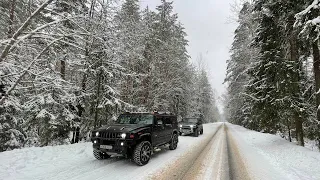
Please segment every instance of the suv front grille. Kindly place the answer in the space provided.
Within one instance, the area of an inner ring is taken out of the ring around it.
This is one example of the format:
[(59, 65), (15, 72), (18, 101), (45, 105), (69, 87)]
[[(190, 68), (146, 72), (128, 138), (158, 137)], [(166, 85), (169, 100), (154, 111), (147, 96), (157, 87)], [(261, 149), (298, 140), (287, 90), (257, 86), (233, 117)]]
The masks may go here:
[(101, 138), (112, 139), (117, 139), (121, 137), (121, 133), (107, 132), (101, 132), (100, 135)]
[(182, 129), (191, 129), (191, 127), (189, 126), (182, 126)]

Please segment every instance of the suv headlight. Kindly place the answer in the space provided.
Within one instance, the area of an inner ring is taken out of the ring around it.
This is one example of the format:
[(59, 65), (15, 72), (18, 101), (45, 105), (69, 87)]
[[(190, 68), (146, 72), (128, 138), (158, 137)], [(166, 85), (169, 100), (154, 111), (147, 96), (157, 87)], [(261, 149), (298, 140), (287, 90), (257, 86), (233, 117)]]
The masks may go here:
[(122, 139), (125, 139), (126, 137), (126, 133), (122, 133), (121, 136)]
[(97, 138), (99, 136), (99, 132), (96, 132), (95, 135)]
[(182, 125), (180, 123), (179, 127), (182, 128)]
[(195, 125), (190, 125), (190, 128), (193, 128), (194, 126)]

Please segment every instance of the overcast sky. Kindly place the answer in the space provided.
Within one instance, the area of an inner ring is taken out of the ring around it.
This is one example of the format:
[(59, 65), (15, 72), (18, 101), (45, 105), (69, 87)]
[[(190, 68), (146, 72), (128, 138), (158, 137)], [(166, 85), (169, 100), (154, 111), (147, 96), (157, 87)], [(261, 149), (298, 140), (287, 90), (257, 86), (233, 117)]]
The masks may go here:
[[(219, 97), (225, 91), (225, 86), (222, 84), (224, 80), (226, 71), (226, 60), (229, 59), (229, 51), (233, 38), (233, 33), (236, 27), (236, 23), (231, 23), (230, 18), (233, 15), (231, 11), (230, 5), (234, 3), (234, 0), (174, 0), (174, 10), (178, 15), (180, 22), (184, 25), (186, 33), (188, 34), (189, 45), (188, 50), (193, 62), (196, 64), (199, 54), (202, 54), (204, 60), (204, 64), (209, 74), (210, 81), (213, 87), (217, 92)], [(140, 0), (142, 8), (148, 6), (153, 9), (160, 4), (161, 0)]]

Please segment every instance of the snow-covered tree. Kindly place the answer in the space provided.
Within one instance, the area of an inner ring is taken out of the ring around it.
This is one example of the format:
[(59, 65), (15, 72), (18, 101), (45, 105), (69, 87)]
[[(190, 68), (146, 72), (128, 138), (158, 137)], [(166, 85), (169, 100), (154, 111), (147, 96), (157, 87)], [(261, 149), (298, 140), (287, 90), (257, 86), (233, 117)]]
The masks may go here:
[(228, 63), (227, 76), (226, 80), (228, 83), (228, 116), (231, 121), (249, 128), (261, 131), (275, 133), (279, 131), (286, 134), (295, 131), (295, 135), (300, 145), (304, 145), (303, 138), (303, 123), (308, 119), (312, 118), (313, 116), (310, 110), (312, 102), (312, 87), (310, 87), (310, 79), (306, 70), (308, 57), (304, 42), (299, 40), (297, 31), (294, 27), (294, 20), (295, 14), (301, 10), (305, 3), (302, 1), (269, 1), (259, 0), (252, 3), (248, 2), (243, 4), (239, 17), (239, 26), (236, 31), (233, 46), (231, 50), (232, 54), (231, 58)]
[(299, 37), (302, 41), (304, 46), (303, 52), (305, 56), (306, 61), (305, 61), (308, 66), (308, 60), (312, 58), (312, 64), (313, 64), (312, 68), (313, 78), (314, 83), (310, 83), (306, 87), (310, 87), (308, 92), (314, 93), (314, 100), (312, 95), (309, 99), (315, 101), (310, 103), (315, 105), (309, 107), (315, 111), (313, 114), (316, 112), (316, 118), (313, 116), (310, 117), (306, 123), (306, 133), (308, 137), (312, 139), (316, 139), (320, 150), (320, 135), (319, 131), (320, 127), (320, 107), (319, 109), (320, 103), (320, 95), (319, 91), (320, 87), (320, 60), (319, 45), (320, 25), (320, 21), (319, 17), (320, 7), (319, 9), (320, 2), (317, 0), (313, 1), (308, 1), (304, 3), (305, 8), (295, 15), (296, 21), (294, 26), (297, 31), (299, 31)]
[(144, 72), (143, 68), (144, 64), (143, 52), (144, 48), (144, 39), (145, 35), (143, 32), (143, 26), (142, 19), (139, 7), (139, 0), (126, 0), (122, 5), (120, 10), (115, 17), (116, 26), (118, 39), (119, 39), (119, 46), (120, 48), (119, 55), (121, 58), (120, 62), (123, 67), (127, 69), (127, 72), (124, 78), (120, 83), (122, 100), (134, 106), (138, 106), (141, 101), (141, 90), (140, 88), (141, 82), (144, 78)]
[(226, 110), (229, 112), (227, 117), (228, 121), (250, 128), (253, 124), (250, 118), (250, 112), (251, 108), (250, 99), (246, 94), (246, 85), (248, 84), (249, 78), (248, 71), (251, 65), (255, 63), (258, 57), (258, 48), (252, 46), (252, 43), (255, 36), (255, 32), (257, 28), (257, 24), (254, 20), (258, 16), (253, 10), (253, 5), (249, 3), (245, 3), (242, 8), (239, 14), (239, 20), (238, 18), (239, 25), (235, 32), (234, 42), (233, 42), (231, 50), (231, 59), (226, 62), (228, 63), (227, 70), (227, 75), (225, 81), (228, 86), (228, 96), (230, 97), (226, 103)]
[[(148, 9), (140, 11), (137, 0), (127, 0), (122, 3), (116, 0), (99, 1), (79, 0), (21, 0), (5, 0), (0, 2), (1, 11), (0, 30), (0, 151), (30, 146), (41, 146), (70, 143), (76, 142), (77, 137), (70, 137), (70, 131), (80, 128), (81, 137), (85, 137), (91, 130), (115, 119), (118, 114), (125, 110), (167, 110), (184, 117), (195, 107), (204, 113), (206, 117), (213, 119), (213, 112), (217, 110), (210, 85), (206, 74), (197, 72), (190, 62), (186, 48), (188, 44), (183, 26), (178, 20), (177, 15), (172, 12), (172, 2), (162, 1), (155, 13)], [(193, 98), (195, 91), (202, 99), (197, 101)]]

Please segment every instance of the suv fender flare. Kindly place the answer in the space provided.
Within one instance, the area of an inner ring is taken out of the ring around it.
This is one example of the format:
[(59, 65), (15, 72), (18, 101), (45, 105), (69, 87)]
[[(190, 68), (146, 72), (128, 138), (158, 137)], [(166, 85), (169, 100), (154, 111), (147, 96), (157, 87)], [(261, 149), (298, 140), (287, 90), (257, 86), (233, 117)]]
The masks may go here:
[(140, 140), (144, 138), (145, 137), (150, 137), (150, 144), (151, 142), (151, 133), (146, 133), (139, 135), (138, 140)]

